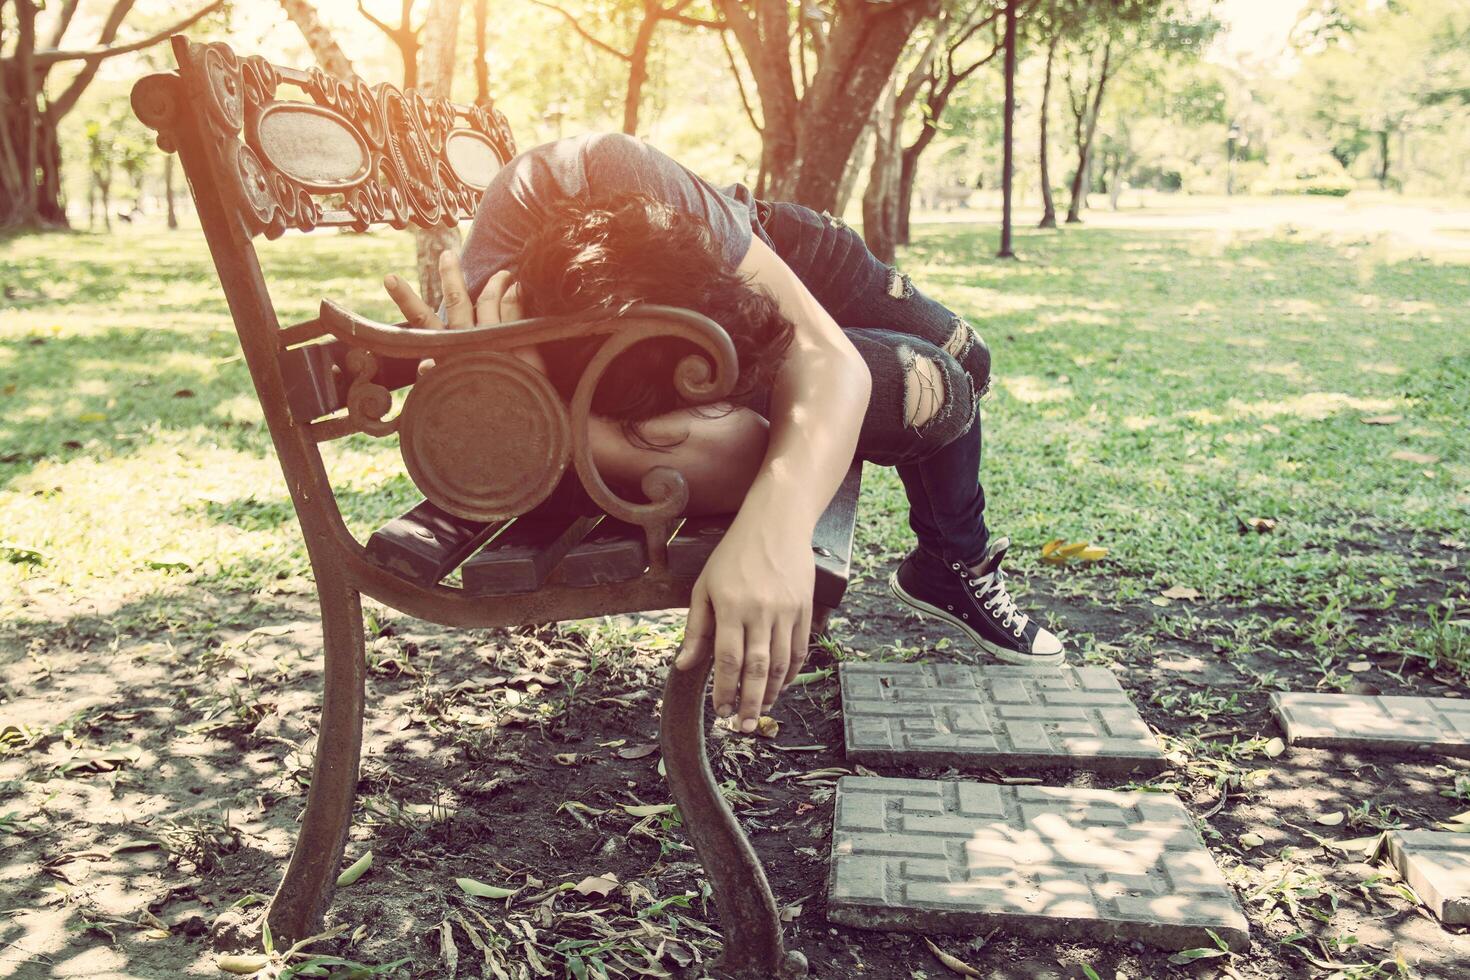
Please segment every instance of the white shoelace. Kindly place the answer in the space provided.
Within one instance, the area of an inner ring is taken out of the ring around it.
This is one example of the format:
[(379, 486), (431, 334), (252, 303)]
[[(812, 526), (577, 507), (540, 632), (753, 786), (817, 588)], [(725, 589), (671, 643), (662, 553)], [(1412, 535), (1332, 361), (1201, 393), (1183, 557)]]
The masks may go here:
[(1029, 622), (1029, 616), (1019, 611), (1004, 585), (1005, 573), (998, 569), (981, 577), (967, 580), (969, 587), (977, 590), (974, 594), (977, 599), (984, 598), (987, 594), (992, 597), (984, 602), (987, 609), (993, 608), (1002, 615), (1004, 627), (1011, 630), (1019, 639)]

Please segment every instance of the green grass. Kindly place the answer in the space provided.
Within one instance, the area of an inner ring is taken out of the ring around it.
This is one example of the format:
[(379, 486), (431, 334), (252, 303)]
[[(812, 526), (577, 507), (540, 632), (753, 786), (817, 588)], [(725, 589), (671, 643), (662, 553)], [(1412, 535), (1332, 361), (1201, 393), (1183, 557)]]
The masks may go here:
[[(1172, 584), (1196, 588), (1208, 602), (1287, 612), (1329, 631), (1345, 610), (1387, 607), (1405, 595), (1443, 595), (1433, 576), (1470, 536), (1470, 471), (1463, 420), (1470, 415), (1470, 276), (1464, 263), (1393, 257), (1370, 244), (1340, 245), (1289, 237), (1070, 229), (1063, 234), (1021, 233), (1022, 263), (996, 262), (992, 230), (954, 225), (925, 229), (900, 263), (923, 289), (968, 316), (994, 349), (996, 385), (987, 405), (985, 479), (993, 528), (1011, 537), (1021, 570), (1048, 577), (1054, 590), (1111, 604), (1146, 603)], [(126, 598), (190, 587), (258, 591), (307, 573), (305, 554), (205, 247), (196, 233), (129, 230), (110, 236), (72, 234), (0, 242), (11, 299), (0, 306), (0, 523), (0, 617), (9, 618), (21, 594)], [(410, 269), (410, 245), (401, 235), (319, 235), (263, 244), (265, 266), (284, 320), (308, 316), (323, 294), (382, 316), (389, 311), (377, 283), (383, 271)], [(414, 496), (392, 443), (356, 437), (332, 449), (333, 472), (353, 528), (370, 529)], [(886, 562), (908, 545), (902, 496), (891, 472), (869, 478), (862, 525), (863, 569)], [(1040, 565), (1039, 546), (1055, 536), (1108, 547), (1104, 561), (1076, 569)], [(1424, 616), (1421, 642), (1463, 655), (1465, 645)], [(1242, 533), (1240, 520), (1273, 518), (1273, 533)], [(1436, 457), (1432, 463), (1394, 459), (1397, 449)], [(1401, 416), (1390, 425), (1363, 424), (1376, 416)]]

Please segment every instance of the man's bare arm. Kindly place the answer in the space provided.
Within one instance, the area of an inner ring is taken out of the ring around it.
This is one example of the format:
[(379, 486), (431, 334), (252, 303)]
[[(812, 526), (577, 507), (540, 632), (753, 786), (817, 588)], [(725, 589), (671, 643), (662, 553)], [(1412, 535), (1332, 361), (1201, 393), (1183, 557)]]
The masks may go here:
[(843, 332), (779, 256), (757, 237), (738, 268), (754, 285), (766, 287), (795, 326), (794, 342), (773, 386), (769, 440), (762, 466), (726, 536), (712, 554), (694, 588), (684, 646), (676, 663), (684, 669), (698, 662), (711, 641), (715, 652), (715, 678), (712, 701), (722, 717), (738, 711), (743, 730), (754, 730), (761, 710), (769, 706), (800, 666), (805, 654), (814, 582), (814, 563), (810, 545), (817, 519), (828, 504), (852, 460), (871, 385), (867, 367)]

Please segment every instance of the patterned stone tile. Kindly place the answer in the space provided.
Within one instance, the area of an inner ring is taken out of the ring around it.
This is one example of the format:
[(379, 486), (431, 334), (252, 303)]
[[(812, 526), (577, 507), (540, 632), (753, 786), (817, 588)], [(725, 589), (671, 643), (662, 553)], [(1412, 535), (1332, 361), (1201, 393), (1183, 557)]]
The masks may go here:
[(1437, 831), (1399, 831), (1390, 832), (1388, 841), (1390, 858), (1404, 878), (1442, 922), (1448, 925), (1470, 924), (1470, 841), (1462, 834)]
[(838, 784), (827, 915), (830, 921), (853, 926), (899, 931), (982, 933), (999, 926), (1009, 933), (1056, 940), (1137, 940), (1168, 950), (1214, 945), (1205, 930), (1212, 930), (1237, 951), (1249, 946), (1248, 926), (1232, 892), (1203, 845), (1185, 809), (1174, 797), (1153, 793), (1001, 785), (956, 781), (845, 777)]
[(1302, 693), (1276, 693), (1270, 696), (1273, 710), (1291, 745), (1428, 752), (1470, 758), (1470, 699)]
[(1112, 673), (1102, 668), (1044, 668), (992, 665), (843, 663), (839, 668), (847, 755), (853, 761), (880, 764), (920, 762), (943, 765), (1024, 768), (1059, 765), (1103, 771), (1160, 770), (1166, 766), (1158, 744)]

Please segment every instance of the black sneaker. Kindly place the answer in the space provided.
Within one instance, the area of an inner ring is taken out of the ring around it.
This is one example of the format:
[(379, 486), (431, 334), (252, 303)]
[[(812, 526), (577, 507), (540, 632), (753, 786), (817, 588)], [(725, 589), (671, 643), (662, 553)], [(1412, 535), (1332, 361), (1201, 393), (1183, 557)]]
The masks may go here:
[(890, 578), (890, 588), (895, 597), (917, 611), (940, 618), (964, 631), (975, 643), (1004, 662), (1026, 665), (1059, 665), (1066, 661), (1060, 639), (1019, 611), (1005, 586), (1005, 573), (999, 568), (1010, 542), (1004, 537), (993, 540), (977, 574), (958, 563), (946, 564), (918, 549), (906, 557)]

